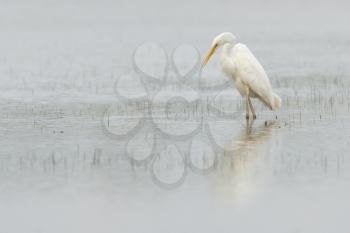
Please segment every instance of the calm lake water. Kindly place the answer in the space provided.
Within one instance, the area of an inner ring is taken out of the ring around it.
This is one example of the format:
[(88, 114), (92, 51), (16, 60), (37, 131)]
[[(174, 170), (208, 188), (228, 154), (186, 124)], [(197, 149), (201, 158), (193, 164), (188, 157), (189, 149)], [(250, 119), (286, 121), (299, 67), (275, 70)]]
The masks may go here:
[[(134, 1), (35, 1), (31, 2), (5, 1), (1, 9), (0, 78), (0, 212), (0, 232), (233, 232), (348, 232), (350, 228), (348, 221), (350, 186), (350, 49), (348, 45), (350, 34), (347, 2), (279, 1), (265, 1), (199, 3), (195, 1), (153, 1), (145, 3)], [(259, 117), (253, 122), (246, 123), (244, 104), (232, 84), (217, 68), (217, 54), (201, 73), (198, 68), (198, 63), (207, 51), (214, 36), (223, 31), (232, 31), (240, 42), (247, 44), (265, 67), (274, 88), (284, 101), (280, 112), (269, 112), (258, 100), (253, 101)]]

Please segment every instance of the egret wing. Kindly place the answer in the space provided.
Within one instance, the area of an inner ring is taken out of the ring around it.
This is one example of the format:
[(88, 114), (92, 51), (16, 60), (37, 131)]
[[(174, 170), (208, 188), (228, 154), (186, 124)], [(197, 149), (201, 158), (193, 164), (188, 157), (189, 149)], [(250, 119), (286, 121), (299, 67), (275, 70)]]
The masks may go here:
[(235, 61), (238, 75), (244, 84), (248, 86), (253, 93), (264, 103), (272, 110), (273, 93), (270, 82), (267, 75), (262, 66), (256, 58), (249, 49), (248, 47), (242, 44), (236, 44), (237, 48), (236, 52), (237, 52)]

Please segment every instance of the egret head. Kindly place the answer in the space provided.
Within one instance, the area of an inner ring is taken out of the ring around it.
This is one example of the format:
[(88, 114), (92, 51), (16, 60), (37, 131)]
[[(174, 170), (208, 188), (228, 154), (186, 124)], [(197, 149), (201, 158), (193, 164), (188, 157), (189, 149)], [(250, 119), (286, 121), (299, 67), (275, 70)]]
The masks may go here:
[(228, 32), (224, 32), (215, 37), (213, 41), (210, 49), (207, 55), (203, 61), (202, 66), (203, 67), (205, 66), (217, 48), (223, 45), (228, 43), (230, 44), (234, 44), (236, 40), (235, 36), (232, 33)]

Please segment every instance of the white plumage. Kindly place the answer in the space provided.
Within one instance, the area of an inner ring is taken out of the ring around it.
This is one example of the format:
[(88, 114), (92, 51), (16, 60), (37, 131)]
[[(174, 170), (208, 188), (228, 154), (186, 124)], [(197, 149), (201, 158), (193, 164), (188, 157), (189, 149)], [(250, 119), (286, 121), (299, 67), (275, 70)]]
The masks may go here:
[(237, 89), (242, 96), (246, 98), (246, 117), (249, 118), (249, 112), (251, 112), (254, 119), (256, 118), (255, 111), (249, 97), (260, 99), (270, 110), (278, 110), (281, 105), (281, 100), (277, 94), (272, 89), (268, 76), (262, 66), (246, 45), (238, 43), (235, 43), (235, 38), (233, 34), (228, 32), (226, 32), (217, 36), (213, 41), (212, 46), (207, 56), (203, 62), (203, 66), (205, 66), (216, 49), (222, 46), (222, 50), (220, 56), (220, 68), (227, 76), (233, 80)]

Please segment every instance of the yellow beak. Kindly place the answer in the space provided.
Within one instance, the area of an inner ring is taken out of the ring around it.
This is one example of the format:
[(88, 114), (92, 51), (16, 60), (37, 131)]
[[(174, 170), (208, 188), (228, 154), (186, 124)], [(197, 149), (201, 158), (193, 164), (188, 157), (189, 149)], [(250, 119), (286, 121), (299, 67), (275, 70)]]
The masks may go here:
[(202, 64), (202, 68), (206, 65), (215, 51), (217, 47), (217, 44), (212, 47), (211, 48), (208, 53), (206, 57), (203, 61)]

